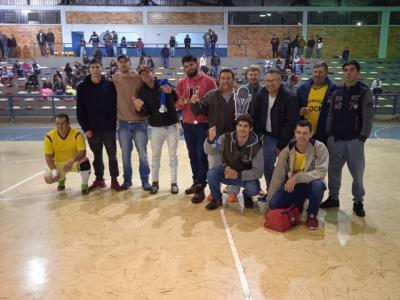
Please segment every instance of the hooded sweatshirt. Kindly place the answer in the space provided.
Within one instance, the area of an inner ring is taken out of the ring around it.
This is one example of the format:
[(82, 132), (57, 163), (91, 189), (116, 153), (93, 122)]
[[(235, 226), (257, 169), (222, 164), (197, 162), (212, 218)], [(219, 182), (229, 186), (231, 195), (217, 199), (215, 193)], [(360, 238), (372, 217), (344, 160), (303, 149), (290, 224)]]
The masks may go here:
[(77, 119), (83, 131), (90, 131), (116, 130), (117, 99), (116, 92), (114, 84), (103, 76), (98, 84), (92, 83), (90, 74), (77, 86)]

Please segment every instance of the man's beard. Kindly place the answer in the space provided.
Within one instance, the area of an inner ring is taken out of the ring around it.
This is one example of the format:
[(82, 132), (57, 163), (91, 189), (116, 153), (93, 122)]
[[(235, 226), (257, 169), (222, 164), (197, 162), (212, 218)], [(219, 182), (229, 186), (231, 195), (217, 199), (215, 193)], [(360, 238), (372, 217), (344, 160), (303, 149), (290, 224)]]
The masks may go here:
[(198, 73), (198, 69), (194, 69), (196, 70), (190, 71), (186, 73), (189, 78), (191, 78), (195, 77)]

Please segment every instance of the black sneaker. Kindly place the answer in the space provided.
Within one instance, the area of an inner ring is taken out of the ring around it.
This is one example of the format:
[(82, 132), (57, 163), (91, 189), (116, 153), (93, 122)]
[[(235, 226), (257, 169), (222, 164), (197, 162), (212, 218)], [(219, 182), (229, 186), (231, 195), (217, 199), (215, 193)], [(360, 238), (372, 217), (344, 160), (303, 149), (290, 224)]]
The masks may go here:
[(335, 199), (330, 196), (324, 201), (324, 202), (320, 204), (320, 208), (329, 208), (338, 207), (340, 206), (339, 199)]
[(171, 186), (171, 193), (173, 194), (177, 194), (179, 193), (179, 189), (177, 184), (176, 183), (172, 183)]
[(205, 198), (205, 194), (204, 190), (205, 188), (203, 184), (197, 184), (196, 187), (196, 191), (194, 195), (191, 200), (192, 203), (197, 204), (203, 202)]
[(185, 190), (185, 194), (187, 194), (187, 195), (196, 193), (197, 188), (197, 184), (198, 183), (194, 182), (193, 183), (190, 187)]
[(361, 217), (365, 217), (365, 211), (363, 207), (363, 203), (361, 202), (354, 202), (353, 205), (353, 210), (357, 216)]
[(132, 182), (130, 182), (124, 181), (122, 185), (120, 186), (121, 190), (127, 190), (132, 186)]
[(207, 210), (214, 210), (221, 206), (222, 206), (222, 200), (218, 200), (214, 199), (212, 201), (208, 203), (205, 207)]
[(159, 188), (159, 183), (157, 182), (153, 182), (151, 187), (150, 194), (156, 194), (158, 192)]
[(254, 204), (253, 200), (251, 196), (244, 196), (243, 194), (244, 204), (245, 208), (252, 209), (254, 208)]

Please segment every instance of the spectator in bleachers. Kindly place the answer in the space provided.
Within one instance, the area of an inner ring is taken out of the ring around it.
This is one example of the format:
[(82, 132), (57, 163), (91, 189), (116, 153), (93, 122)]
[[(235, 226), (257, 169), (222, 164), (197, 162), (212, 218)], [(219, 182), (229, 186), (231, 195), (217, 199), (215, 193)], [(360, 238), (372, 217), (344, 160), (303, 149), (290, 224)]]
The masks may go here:
[(60, 71), (58, 70), (56, 70), (55, 74), (53, 76), (53, 84), (55, 84), (57, 80), (57, 76), (58, 77), (62, 80), (62, 75)]
[(98, 35), (94, 30), (89, 40), (88, 43), (92, 43), (92, 46), (94, 49), (98, 47), (100, 43), (100, 37)]
[(139, 57), (143, 55), (144, 44), (141, 38), (138, 38), (136, 42), (137, 56)]
[(317, 41), (316, 56), (317, 58), (321, 58), (322, 56), (322, 50), (324, 45), (323, 44), (323, 40), (321, 36), (319, 35), (317, 35)]
[(71, 83), (72, 81), (72, 76), (73, 70), (71, 66), (70, 67), (70, 63), (66, 63), (65, 68), (64, 66), (64, 71), (66, 75), (66, 81), (67, 83)]
[(211, 31), (211, 41), (210, 39), (211, 45), (211, 55), (215, 55), (214, 54), (216, 50), (216, 44), (218, 40), (218, 36), (212, 29)]
[(285, 59), (284, 68), (286, 70), (292, 70), (293, 66), (293, 59), (291, 55), (290, 55)]
[(8, 40), (9, 53), (9, 57), (16, 58), (17, 56), (17, 42), (15, 37), (14, 34), (11, 34), (11, 36)]
[(65, 94), (66, 95), (76, 96), (77, 91), (76, 90), (73, 86), (69, 85), (66, 85)]
[(46, 35), (46, 41), (48, 45), (50, 54), (52, 56), (54, 56), (54, 48), (55, 38), (54, 34), (49, 27), (48, 32)]
[(282, 49), (281, 54), (284, 59), (287, 59), (288, 58), (288, 54), (291, 42), (290, 37), (286, 36), (282, 41)]
[(312, 137), (326, 144), (327, 140), (326, 132), (325, 132), (329, 106), (328, 99), (336, 88), (336, 85), (332, 82), (328, 76), (328, 65), (324, 63), (313, 64), (313, 76), (307, 81), (302, 84), (297, 90), (297, 97), (299, 102), (300, 114), (301, 118), (308, 120), (312, 125)]
[(306, 45), (306, 43), (303, 37), (300, 37), (299, 41), (298, 42), (298, 47), (297, 54), (300, 58), (302, 56), (304, 52), (304, 48)]
[(7, 42), (6, 39), (6, 35), (2, 32), (0, 30), (0, 44), (1, 58), (4, 59), (6, 55), (5, 54), (5, 45), (6, 47), (5, 43)]
[(296, 35), (296, 36), (291, 43), (292, 55), (294, 57), (296, 57), (298, 51), (299, 45), (299, 35)]
[(111, 78), (113, 74), (114, 75), (117, 72), (118, 68), (118, 66), (115, 60), (111, 60), (110, 65), (110, 69), (108, 73), (108, 78)]
[(113, 57), (117, 57), (118, 55), (118, 35), (115, 31), (114, 29), (111, 33), (112, 33), (112, 55)]
[(45, 81), (42, 86), (41, 91), (40, 89), (40, 94), (45, 97), (44, 100), (50, 100), (50, 98), (46, 98), (54, 95), (54, 93), (52, 87), (52, 85), (50, 81), (49, 82)]
[(299, 62), (300, 65), (301, 75), (304, 71), (304, 66), (306, 62), (304, 56), (302, 55), (301, 54)]
[(380, 77), (378, 76), (372, 83), (371, 88), (372, 92), (375, 96), (377, 94), (381, 94), (383, 93), (382, 86), (382, 81)]
[(204, 53), (206, 56), (210, 56), (210, 53), (209, 49), (210, 51), (211, 35), (211, 29), (210, 29), (203, 35), (204, 45)]
[(107, 29), (103, 37), (104, 44), (106, 49), (107, 57), (112, 57), (113, 55), (113, 41), (112, 36), (108, 30)]
[(144, 55), (140, 57), (139, 64), (137, 69), (138, 71), (141, 65), (146, 65), (148, 66), (154, 71), (155, 66), (153, 61), (151, 57), (150, 56), (146, 56), (146, 55), (147, 54), (143, 53)]
[(45, 33), (40, 29), (36, 37), (39, 44), (40, 51), (42, 56), (46, 56), (46, 41), (47, 37)]
[(126, 55), (127, 55), (127, 46), (128, 48), (126, 38), (124, 35), (121, 40), (120, 46), (121, 48), (121, 54)]
[(103, 53), (102, 52), (100, 48), (101, 47), (96, 46), (98, 47), (95, 47), (93, 57), (94, 58), (101, 64), (102, 64)]
[(163, 66), (164, 68), (168, 68), (169, 66), (169, 50), (167, 46), (167, 44), (165, 44), (160, 53), (160, 55), (162, 60)]
[(27, 81), (25, 84), (25, 91), (30, 92), (34, 91), (39, 89), (39, 85), (38, 78), (33, 71), (29, 71), (27, 79)]
[(218, 77), (218, 69), (221, 63), (221, 62), (220, 58), (217, 52), (215, 52), (213, 56), (211, 58), (211, 64), (213, 72), (213, 77), (216, 78)]
[(328, 140), (327, 145), (329, 153), (328, 183), (329, 191), (329, 196), (327, 200), (321, 204), (320, 208), (340, 207), (339, 195), (342, 177), (342, 169), (346, 162), (352, 177), (353, 210), (358, 217), (365, 217), (365, 212), (363, 203), (365, 194), (363, 180), (365, 168), (365, 158), (364, 145), (371, 132), (373, 123), (374, 109), (372, 93), (368, 87), (360, 81), (360, 64), (353, 60), (343, 65), (343, 71), (344, 85), (339, 87), (332, 93), (327, 121), (326, 131), (328, 136)]
[(21, 69), (21, 64), (18, 60), (14, 60), (16, 61), (13, 63), (12, 71), (17, 77), (18, 78), (22, 77), (23, 75)]
[(190, 54), (191, 43), (191, 39), (188, 34), (187, 34), (184, 40), (185, 50), (185, 54), (188, 55)]
[(76, 70), (75, 73), (72, 78), (72, 87), (76, 89), (78, 84), (84, 79), (84, 76), (81, 70)]
[(315, 41), (313, 36), (311, 36), (309, 40), (307, 42), (307, 54), (308, 58), (312, 58), (313, 50), (315, 46)]
[(82, 37), (80, 41), (80, 57), (82, 57), (86, 56), (86, 42), (84, 38)]
[(271, 42), (273, 57), (274, 59), (278, 57), (278, 51), (280, 42), (278, 37), (275, 35), (277, 34), (273, 34), (273, 39), (272, 37)]
[(171, 36), (169, 41), (170, 53), (171, 57), (174, 57), (175, 55), (176, 40), (174, 36)]
[(7, 68), (7, 66), (3, 66), (3, 68), (1, 70), (1, 82), (4, 86), (5, 85), (9, 87), (12, 86), (12, 81), (14, 77), (14, 75), (12, 71)]
[(51, 89), (51, 90), (53, 89), (53, 85), (50, 80), (50, 79), (47, 78), (43, 83), (42, 86), (43, 89)]
[(341, 64), (347, 63), (349, 58), (350, 50), (349, 52), (349, 47), (345, 47), (345, 48), (342, 53), (341, 60)]
[(192, 174), (193, 184), (185, 190), (185, 195), (194, 194), (191, 200), (193, 204), (202, 202), (205, 198), (204, 190), (207, 184), (207, 180), (206, 176), (208, 168), (208, 163), (207, 156), (204, 152), (203, 147), (204, 141), (207, 136), (208, 124), (207, 117), (203, 115), (195, 116), (190, 109), (190, 99), (193, 97), (203, 98), (209, 91), (218, 88), (214, 80), (199, 70), (199, 65), (197, 62), (197, 58), (191, 55), (186, 55), (181, 59), (186, 76), (179, 80), (176, 91), (178, 95), (179, 101), (177, 104), (177, 108), (183, 111), (183, 125), (185, 141), (189, 156)]
[(263, 69), (265, 74), (269, 69), (271, 69), (272, 65), (272, 62), (269, 56), (267, 55), (264, 60)]
[(200, 70), (204, 72), (206, 74), (208, 73), (209, 69), (207, 66), (207, 58), (205, 54), (204, 54), (200, 57), (199, 62)]
[(88, 56), (83, 56), (82, 61), (83, 65), (82, 66), (83, 70), (88, 69), (88, 67), (90, 60)]
[(35, 60), (32, 64), (32, 68), (36, 76), (39, 76), (41, 73), (41, 67)]
[(54, 91), (56, 95), (63, 95), (65, 92), (65, 85), (61, 77), (57, 76), (56, 78), (55, 76)]
[(26, 77), (30, 69), (30, 67), (29, 62), (28, 64), (25, 60), (22, 64), (21, 71), (22, 69), (23, 77)]

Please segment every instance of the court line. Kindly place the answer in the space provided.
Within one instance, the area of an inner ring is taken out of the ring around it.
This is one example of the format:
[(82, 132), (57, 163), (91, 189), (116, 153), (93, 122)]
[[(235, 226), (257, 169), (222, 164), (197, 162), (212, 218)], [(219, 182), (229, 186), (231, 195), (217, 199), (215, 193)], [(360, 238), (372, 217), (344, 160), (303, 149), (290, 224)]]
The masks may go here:
[(224, 210), (221, 206), (220, 211), (220, 213), (224, 226), (226, 234), (231, 250), (235, 263), (236, 268), (239, 275), (239, 277), (244, 295), (246, 300), (253, 300), (249, 286), (248, 281), (245, 274), (244, 267), (240, 260), (240, 258), (229, 227), (224, 211)]
[(15, 184), (4, 190), (0, 192), (0, 196), (1, 196), (13, 189), (27, 182), (36, 177), (44, 174), (44, 171), (41, 171)]

